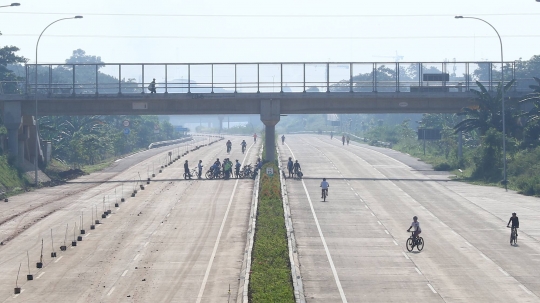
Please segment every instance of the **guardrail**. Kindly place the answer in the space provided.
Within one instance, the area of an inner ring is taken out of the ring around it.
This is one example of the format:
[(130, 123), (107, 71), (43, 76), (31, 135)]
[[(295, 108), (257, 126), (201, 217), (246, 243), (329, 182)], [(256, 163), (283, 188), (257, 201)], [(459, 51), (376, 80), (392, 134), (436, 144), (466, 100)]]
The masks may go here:
[[(149, 88), (155, 78), (155, 93), (234, 93), (355, 92), (424, 92), (437, 93), (466, 92), (475, 87), (478, 80), (489, 90), (496, 90), (500, 76), (500, 62), (364, 62), (352, 63), (330, 62), (294, 62), (292, 63), (149, 63), (79, 64), (30, 64), (25, 66), (25, 81), (0, 82), (3, 94), (38, 94), (57, 95), (132, 94), (151, 93)], [(505, 78), (509, 81), (515, 78), (516, 62), (505, 62)], [(513, 87), (515, 91), (528, 90), (528, 80), (519, 79)], [(36, 67), (38, 73), (36, 82)]]

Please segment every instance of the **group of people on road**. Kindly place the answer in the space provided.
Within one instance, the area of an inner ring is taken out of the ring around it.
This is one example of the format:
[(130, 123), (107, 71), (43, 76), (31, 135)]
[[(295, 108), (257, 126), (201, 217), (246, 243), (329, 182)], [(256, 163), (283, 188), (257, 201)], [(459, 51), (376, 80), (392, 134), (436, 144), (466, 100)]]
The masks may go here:
[(293, 163), (292, 157), (289, 157), (287, 165), (288, 173), (289, 178), (294, 177), (294, 176), (301, 177), (302, 175), (300, 163), (296, 159)]

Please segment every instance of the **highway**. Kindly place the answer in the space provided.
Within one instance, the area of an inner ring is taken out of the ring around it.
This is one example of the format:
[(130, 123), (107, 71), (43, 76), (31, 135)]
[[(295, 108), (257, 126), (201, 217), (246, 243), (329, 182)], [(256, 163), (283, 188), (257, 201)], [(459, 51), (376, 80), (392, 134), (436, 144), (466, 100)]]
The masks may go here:
[[(298, 255), (306, 302), (540, 302), (540, 208), (537, 198), (523, 196), (498, 188), (470, 185), (449, 180), (447, 173), (436, 172), (415, 158), (387, 149), (357, 144), (343, 145), (340, 138), (331, 139), (326, 135), (287, 135), (285, 144), (278, 144), (284, 168), (289, 156), (300, 161), (304, 175), (303, 180), (287, 179), (286, 184)], [(414, 215), (418, 216), (425, 244), (423, 251), (407, 252), (405, 243), (410, 234), (406, 232)], [(509, 246), (510, 229), (505, 227), (512, 212), (517, 212), (520, 219), (520, 228), (517, 246)], [(325, 203), (321, 198), (320, 183), (324, 176), (330, 182), (329, 197)]]
[[(13, 197), (6, 203), (0, 205), (0, 242), (0, 302), (221, 302), (234, 301), (241, 295), (245, 251), (253, 187), (253, 179), (211, 180), (183, 180), (183, 163), (187, 159), (193, 169), (200, 158), (205, 166), (204, 173), (216, 158), (238, 159), (246, 164), (255, 162), (261, 147), (260, 142), (255, 143), (247, 137), (229, 137), (234, 145), (231, 154), (225, 152), (226, 139), (190, 152), (158, 173), (169, 151), (182, 153), (208, 141), (200, 140), (187, 147), (183, 145), (145, 151), (117, 161), (109, 169), (82, 177), (57, 187), (45, 188)], [(240, 143), (243, 138), (249, 143), (246, 154), (241, 154)], [(40, 261), (42, 238), (43, 242), (43, 268), (37, 269), (35, 263)], [(13, 293), (20, 264), (20, 272), (17, 285), (22, 289), (20, 294)], [(96, 219), (100, 221), (93, 230), (89, 227)], [(105, 210), (111, 210), (111, 214), (102, 219)], [(132, 189), (139, 189), (135, 197), (131, 197)], [(33, 280), (27, 281), (28, 272), (33, 275)], [(56, 259), (50, 256), (53, 250), (57, 253)], [(66, 251), (61, 251), (60, 246), (66, 244)], [(151, 177), (150, 184), (146, 184), (147, 175)], [(81, 233), (81, 222), (86, 233)]]

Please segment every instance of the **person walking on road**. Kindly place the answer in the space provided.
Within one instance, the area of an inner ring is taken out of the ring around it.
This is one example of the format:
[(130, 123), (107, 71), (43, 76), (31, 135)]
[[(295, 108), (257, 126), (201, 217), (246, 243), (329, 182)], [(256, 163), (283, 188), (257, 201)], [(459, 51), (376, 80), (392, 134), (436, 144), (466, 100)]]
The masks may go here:
[(284, 145), (285, 137), (283, 134), (281, 138), (282, 142), (282, 145)]
[(184, 167), (185, 172), (184, 174), (184, 178), (187, 179), (187, 178), (192, 179), (190, 174), (188, 160), (185, 160)]
[(150, 84), (149, 83), (148, 89), (152, 95), (153, 92), (154, 93), (156, 93), (156, 86), (155, 77)]
[(288, 164), (287, 162), (288, 175), (289, 173), (288, 177), (290, 178), (294, 176), (294, 162), (292, 161), (292, 157), (289, 157)]
[(201, 179), (203, 166), (202, 164), (202, 160), (199, 160), (198, 167), (198, 179)]
[(255, 133), (254, 132), (253, 139), (254, 137), (254, 142), (256, 142), (257, 138), (257, 134)]
[(346, 138), (347, 145), (349, 145), (350, 140), (350, 136), (348, 134)]
[(333, 138), (333, 131), (331, 131), (330, 133), (331, 141)]
[(342, 144), (345, 145), (345, 141), (346, 141), (345, 135), (343, 135), (342, 138)]

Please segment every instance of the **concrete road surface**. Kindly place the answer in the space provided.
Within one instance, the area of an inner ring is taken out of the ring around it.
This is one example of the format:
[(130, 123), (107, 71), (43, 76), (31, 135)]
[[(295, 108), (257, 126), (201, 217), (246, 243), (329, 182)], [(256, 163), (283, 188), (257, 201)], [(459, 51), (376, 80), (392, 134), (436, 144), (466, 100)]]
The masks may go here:
[[(159, 173), (168, 151), (185, 151), (186, 147), (166, 147), (141, 153), (119, 161), (110, 169), (77, 179), (63, 186), (42, 189), (10, 198), (9, 202), (0, 205), (0, 267), (0, 302), (220, 302), (235, 301), (243, 277), (241, 273), (245, 252), (247, 228), (254, 180), (183, 180), (183, 162), (188, 159), (191, 167), (195, 167), (199, 159), (204, 160), (204, 173), (215, 160), (228, 157), (249, 163), (254, 163), (260, 148), (260, 143), (254, 144), (247, 136), (248, 148), (246, 154), (241, 154), (240, 143), (243, 137), (230, 137), (233, 147), (231, 154), (227, 154), (224, 140), (189, 153)], [(22, 289), (21, 295), (14, 295), (14, 289), (20, 264), (18, 284)], [(157, 174), (148, 185), (145, 181), (153, 173)], [(44, 267), (37, 270), (36, 263), (41, 259)], [(110, 209), (112, 213), (103, 219), (101, 214)], [(89, 227), (96, 219), (100, 221), (93, 230)], [(139, 189), (135, 197), (129, 196), (134, 189)], [(139, 173), (145, 190), (140, 190)], [(68, 250), (60, 252), (60, 246), (65, 244)], [(33, 275), (33, 281), (27, 281), (28, 272)], [(56, 258), (51, 257), (52, 250), (58, 254)], [(43, 240), (43, 258), (40, 258)], [(119, 202), (122, 196), (127, 202)]]
[[(527, 197), (499, 188), (470, 185), (449, 180), (447, 174), (435, 172), (415, 159), (391, 150), (353, 143), (344, 146), (339, 138), (330, 139), (329, 135), (287, 135), (286, 145), (278, 144), (285, 167), (288, 156), (300, 161), (304, 175), (303, 180), (287, 179), (287, 187), (303, 282), (307, 302), (540, 302), (540, 206), (538, 198)], [(406, 232), (415, 214), (419, 218), (426, 247), (420, 252), (406, 250), (405, 243), (410, 234)], [(512, 212), (517, 212), (521, 225), (517, 247), (509, 244), (510, 229), (505, 227)], [(326, 202), (322, 202), (320, 184), (324, 176), (330, 183), (329, 196)]]

